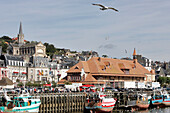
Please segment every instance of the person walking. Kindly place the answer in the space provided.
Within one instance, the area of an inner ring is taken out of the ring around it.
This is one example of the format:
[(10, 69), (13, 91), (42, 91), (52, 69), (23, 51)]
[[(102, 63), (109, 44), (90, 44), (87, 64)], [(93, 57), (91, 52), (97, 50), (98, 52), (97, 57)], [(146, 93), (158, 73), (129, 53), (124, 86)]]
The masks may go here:
[(36, 88), (34, 88), (34, 93), (36, 93)]

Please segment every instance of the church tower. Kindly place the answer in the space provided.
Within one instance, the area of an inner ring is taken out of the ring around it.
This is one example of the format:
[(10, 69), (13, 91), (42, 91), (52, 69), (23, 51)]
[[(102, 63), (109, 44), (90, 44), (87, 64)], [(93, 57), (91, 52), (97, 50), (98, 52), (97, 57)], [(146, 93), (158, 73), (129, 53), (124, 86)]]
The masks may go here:
[(20, 21), (20, 25), (18, 37), (18, 42), (19, 46), (24, 44), (24, 35), (22, 29), (22, 23)]
[(134, 47), (133, 58), (134, 68), (136, 68), (137, 58), (137, 56), (135, 48)]

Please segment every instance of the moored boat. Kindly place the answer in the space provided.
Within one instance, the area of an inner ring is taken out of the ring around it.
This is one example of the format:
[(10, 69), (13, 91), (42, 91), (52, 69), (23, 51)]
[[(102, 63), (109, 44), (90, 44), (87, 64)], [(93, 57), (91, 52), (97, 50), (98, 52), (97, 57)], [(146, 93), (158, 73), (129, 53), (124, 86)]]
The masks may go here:
[(111, 112), (113, 109), (115, 105), (116, 101), (116, 99), (112, 98), (104, 98), (100, 101), (102, 102), (99, 102), (96, 108), (96, 112), (99, 113), (104, 113)]
[(148, 94), (141, 94), (137, 95), (138, 97), (136, 102), (136, 106), (140, 109), (148, 109), (148, 108), (150, 104), (148, 100), (149, 96), (146, 95)]
[(163, 95), (155, 95), (157, 96), (153, 96), (151, 100), (151, 103), (149, 104), (154, 105), (160, 105), (163, 101)]
[(39, 98), (30, 96), (26, 94), (24, 95), (13, 97), (12, 99), (8, 97), (6, 93), (4, 93), (4, 96), (6, 100), (6, 104), (5, 106), (1, 106), (0, 109), (1, 112), (36, 112), (38, 113), (39, 111), (39, 107), (41, 103), (40, 99)]
[(113, 98), (109, 98), (105, 96), (107, 95), (99, 94), (97, 101), (95, 100), (97, 99), (93, 99), (90, 103), (88, 100), (87, 106), (85, 108), (89, 110), (94, 111), (96, 113), (107, 113), (112, 111), (115, 105), (116, 101), (117, 100)]
[(168, 93), (166, 92), (168, 91), (164, 91), (163, 94), (163, 100), (162, 104), (165, 106), (170, 106), (170, 98)]

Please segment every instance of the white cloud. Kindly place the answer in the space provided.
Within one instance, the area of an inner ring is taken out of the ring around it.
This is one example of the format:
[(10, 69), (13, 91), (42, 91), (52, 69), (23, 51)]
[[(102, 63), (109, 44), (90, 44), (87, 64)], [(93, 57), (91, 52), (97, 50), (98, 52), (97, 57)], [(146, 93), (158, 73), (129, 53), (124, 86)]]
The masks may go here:
[[(170, 1), (168, 0), (112, 0), (69, 0), (62, 0), (58, 1), (54, 0), (19, 0), (15, 1), (11, 0), (6, 0), (4, 1), (0, 1), (0, 21), (0, 35), (8, 35), (13, 37), (17, 36), (20, 21), (24, 22), (23, 23), (23, 29), (25, 36), (26, 40), (35, 40), (45, 42), (53, 43), (57, 47), (63, 47), (73, 49), (78, 51), (81, 50), (96, 50), (101, 54), (107, 54), (111, 57), (122, 57), (128, 55), (123, 52), (127, 48), (129, 57), (132, 53), (134, 47), (140, 50), (140, 54), (143, 54), (154, 60), (170, 60), (169, 53), (166, 51), (168, 50), (170, 31), (169, 33), (170, 25), (170, 17), (169, 13), (170, 7)], [(117, 8), (120, 12), (118, 13), (110, 10), (106, 11), (100, 11), (98, 6), (94, 6), (90, 3), (99, 3)], [(109, 42), (105, 41), (105, 37), (109, 37)], [(98, 49), (101, 44), (103, 49)], [(104, 49), (109, 47), (113, 49)]]

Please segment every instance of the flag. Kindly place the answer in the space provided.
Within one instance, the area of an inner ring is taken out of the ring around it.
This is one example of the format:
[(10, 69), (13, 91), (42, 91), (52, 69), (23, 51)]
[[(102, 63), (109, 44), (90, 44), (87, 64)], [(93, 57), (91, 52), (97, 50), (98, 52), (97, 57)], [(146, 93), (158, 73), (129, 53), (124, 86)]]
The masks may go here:
[(40, 69), (39, 71), (39, 75), (41, 75)]
[(41, 75), (43, 75), (43, 69), (41, 72)]

